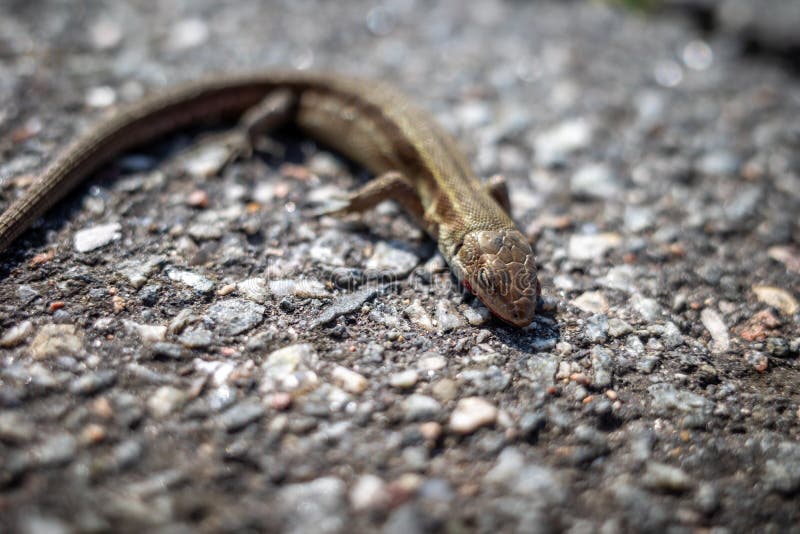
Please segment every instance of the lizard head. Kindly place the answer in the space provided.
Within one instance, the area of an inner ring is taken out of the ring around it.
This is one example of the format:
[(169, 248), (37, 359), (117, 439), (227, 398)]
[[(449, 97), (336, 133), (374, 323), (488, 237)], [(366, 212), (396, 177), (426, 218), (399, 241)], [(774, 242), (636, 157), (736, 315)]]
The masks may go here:
[(528, 242), (520, 232), (514, 229), (472, 231), (467, 234), (455, 257), (455, 262), (461, 275), (462, 283), (486, 305), (492, 313), (504, 321), (516, 326), (523, 327), (529, 325), (533, 319), (540, 290), (533, 252)]

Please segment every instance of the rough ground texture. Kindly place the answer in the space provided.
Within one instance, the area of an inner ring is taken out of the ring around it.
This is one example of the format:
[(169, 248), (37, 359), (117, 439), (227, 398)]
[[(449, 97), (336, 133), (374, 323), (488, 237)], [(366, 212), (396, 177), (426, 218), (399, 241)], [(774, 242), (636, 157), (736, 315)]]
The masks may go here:
[(5, 1), (0, 6), (0, 143), (3, 205), (18, 195), (55, 151), (116, 106), (165, 85), (215, 71), (273, 66), (330, 69), (392, 80), (455, 134), (482, 176), (502, 171), (511, 181), (514, 215), (535, 244), (545, 293), (539, 318), (523, 331), (494, 322), (480, 305), (457, 291), (428, 240), (391, 206), (349, 221), (309, 217), (308, 210), (366, 178), (362, 171), (294, 133), (279, 135), (270, 154), (221, 166), (226, 146), (206, 130), (178, 134), (116, 161), (40, 223), (3, 258), (0, 298), (0, 528), (5, 532), (136, 531), (453, 532), (790, 531), (800, 523), (799, 231), (800, 193), (800, 78), (767, 55), (746, 56), (734, 32), (700, 34), (697, 24), (677, 13), (647, 19), (590, 3), (469, 1), (306, 2)]

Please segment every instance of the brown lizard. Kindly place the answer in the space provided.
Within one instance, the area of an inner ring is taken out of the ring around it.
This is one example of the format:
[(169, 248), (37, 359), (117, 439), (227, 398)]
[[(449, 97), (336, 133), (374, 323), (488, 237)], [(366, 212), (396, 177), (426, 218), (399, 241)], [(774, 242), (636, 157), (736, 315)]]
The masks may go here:
[(345, 206), (335, 211), (340, 214), (364, 211), (387, 199), (395, 200), (434, 239), (457, 279), (499, 318), (520, 328), (532, 322), (540, 290), (532, 248), (508, 215), (508, 194), (502, 179), (482, 185), (451, 137), (395, 89), (377, 81), (305, 72), (275, 71), (256, 74), (218, 77), (169, 89), (128, 107), (92, 129), (55, 159), (25, 192), (0, 217), (0, 251), (5, 249), (37, 219), (94, 171), (123, 152), (181, 128), (214, 118), (238, 118), (242, 138), (251, 144), (262, 134), (290, 122), (311, 136), (366, 167), (377, 176), (348, 197)]

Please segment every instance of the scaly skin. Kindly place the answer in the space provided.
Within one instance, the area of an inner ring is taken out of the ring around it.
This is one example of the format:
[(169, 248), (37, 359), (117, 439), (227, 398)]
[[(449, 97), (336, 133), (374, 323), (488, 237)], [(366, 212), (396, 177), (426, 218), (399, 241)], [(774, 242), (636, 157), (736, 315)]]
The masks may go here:
[(532, 249), (506, 213), (485, 190), (458, 149), (454, 140), (396, 90), (381, 83), (362, 79), (301, 72), (277, 71), (246, 75), (217, 77), (167, 90), (131, 106), (92, 129), (51, 163), (22, 197), (15, 201), (0, 217), (0, 251), (5, 249), (45, 212), (94, 171), (123, 152), (172, 132), (207, 120), (239, 117), (279, 90), (292, 95), (291, 120), (303, 131), (365, 166), (376, 175), (395, 173), (409, 181), (414, 197), (400, 202), (410, 211), (411, 204), (420, 209), (413, 216), (435, 240), (456, 277), (498, 317), (521, 328), (533, 320), (539, 289)]

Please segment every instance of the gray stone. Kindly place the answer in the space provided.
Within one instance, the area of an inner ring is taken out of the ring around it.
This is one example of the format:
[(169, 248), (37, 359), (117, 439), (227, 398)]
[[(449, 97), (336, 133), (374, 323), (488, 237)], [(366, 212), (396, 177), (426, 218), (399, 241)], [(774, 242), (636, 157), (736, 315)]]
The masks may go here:
[(670, 384), (660, 383), (649, 386), (648, 390), (652, 397), (652, 407), (661, 416), (668, 416), (674, 411), (684, 416), (683, 422), (688, 426), (696, 427), (704, 425), (710, 417), (713, 407), (713, 403), (704, 397), (684, 390), (680, 390)]
[(372, 256), (368, 259), (365, 265), (367, 269), (380, 272), (384, 276), (392, 278), (401, 278), (407, 276), (419, 263), (420, 259), (410, 248), (407, 244), (399, 242), (392, 242), (380, 241), (374, 247)]
[(265, 412), (264, 406), (257, 402), (253, 401), (244, 401), (235, 405), (228, 409), (219, 416), (219, 422), (221, 426), (230, 432), (238, 431), (261, 418)]
[(593, 163), (580, 168), (572, 175), (570, 183), (570, 191), (574, 196), (609, 200), (620, 196), (623, 189), (623, 185), (619, 176), (607, 165), (603, 163)]
[(374, 298), (378, 293), (381, 288), (370, 286), (351, 293), (346, 293), (338, 297), (315, 319), (311, 323), (310, 328), (315, 328), (331, 322), (341, 316), (347, 315), (360, 310), (363, 305)]
[(592, 128), (588, 121), (582, 118), (576, 118), (558, 124), (537, 134), (534, 140), (535, 157), (538, 164), (544, 166), (557, 166), (565, 163), (569, 155), (574, 153), (588, 146), (592, 139)]
[(703, 155), (697, 164), (697, 167), (700, 172), (710, 175), (731, 175), (737, 172), (740, 165), (740, 161), (738, 157), (735, 153), (725, 150), (714, 150)]
[(130, 285), (136, 289), (142, 288), (153, 274), (161, 267), (166, 260), (164, 256), (152, 256), (143, 261), (136, 259), (126, 261), (121, 264), (117, 272), (128, 281)]
[(597, 314), (587, 318), (583, 331), (583, 337), (590, 343), (603, 343), (608, 337), (609, 325), (607, 316), (603, 314)]
[(415, 394), (407, 397), (402, 403), (402, 405), (406, 420), (412, 421), (437, 419), (441, 412), (441, 406), (439, 402), (433, 398), (425, 395)]
[(0, 411), (0, 441), (16, 443), (25, 443), (30, 441), (36, 436), (36, 429), (34, 425), (24, 417), (22, 413), (11, 411)]
[(111, 386), (116, 382), (117, 374), (116, 370), (105, 370), (86, 374), (77, 378), (69, 384), (69, 389), (70, 393), (78, 395), (91, 395)]
[(615, 233), (608, 232), (596, 234), (574, 234), (570, 236), (568, 247), (568, 254), (571, 259), (577, 261), (592, 261), (599, 262), (608, 251), (619, 247), (622, 243), (621, 237)]
[(214, 287), (214, 283), (207, 278), (190, 271), (175, 269), (169, 269), (167, 272), (167, 276), (172, 280), (187, 286), (200, 293), (206, 294), (211, 292)]
[(609, 350), (601, 346), (593, 346), (591, 352), (592, 365), (594, 372), (592, 383), (594, 387), (602, 389), (610, 387), (612, 382), (614, 370), (613, 353)]
[(765, 483), (770, 490), (786, 494), (793, 494), (800, 490), (800, 443), (785, 441), (778, 444), (774, 451), (768, 451), (774, 454), (774, 457), (767, 459), (764, 465), (764, 473), (763, 478)]
[(278, 495), (279, 512), (283, 515), (284, 520), (283, 531), (292, 534), (304, 534), (308, 532), (314, 532), (322, 534), (335, 534), (343, 531), (346, 519), (346, 487), (343, 481), (334, 477), (322, 477), (309, 482), (290, 484), (281, 489)]
[(191, 328), (184, 331), (178, 338), (179, 343), (185, 347), (193, 349), (199, 349), (209, 347), (213, 342), (213, 334), (208, 330), (204, 328)]
[(48, 437), (40, 444), (32, 448), (29, 452), (32, 464), (38, 467), (52, 467), (67, 464), (73, 460), (77, 452), (77, 441), (72, 435), (65, 433), (60, 433)]
[(265, 307), (249, 300), (241, 299), (230, 299), (216, 303), (209, 308), (205, 316), (205, 320), (212, 326), (219, 335), (224, 336), (233, 336), (241, 334), (250, 330), (262, 322), (264, 317)]
[(438, 331), (443, 332), (454, 330), (465, 327), (466, 323), (463, 317), (449, 300), (444, 299), (437, 301), (436, 308), (436, 319), (438, 323)]

